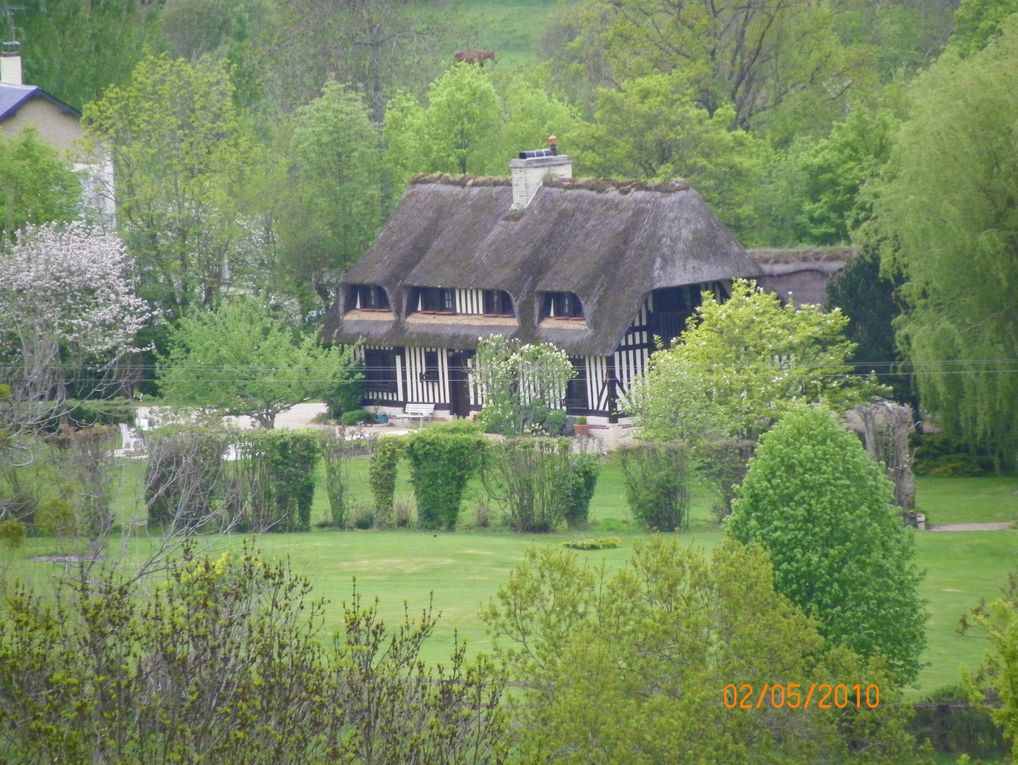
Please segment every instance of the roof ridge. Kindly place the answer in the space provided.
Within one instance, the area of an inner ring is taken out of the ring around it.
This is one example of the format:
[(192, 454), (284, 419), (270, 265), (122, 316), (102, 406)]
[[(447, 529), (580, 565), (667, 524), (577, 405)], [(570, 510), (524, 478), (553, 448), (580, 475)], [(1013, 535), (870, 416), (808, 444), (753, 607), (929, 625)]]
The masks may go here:
[[(615, 192), (625, 194), (635, 191), (648, 191), (662, 193), (673, 193), (687, 190), (691, 188), (688, 182), (680, 178), (664, 181), (649, 181), (636, 179), (577, 178), (545, 177), (544, 186), (565, 190), (584, 190), (599, 193)], [(424, 173), (413, 176), (408, 183), (412, 185), (422, 185), (437, 184), (461, 187), (480, 187), (511, 186), (511, 178), (502, 176), (459, 175), (440, 173)]]
[(411, 177), (409, 183), (413, 185), (438, 184), (462, 187), (470, 187), (511, 186), (511, 181), (510, 177), (448, 174), (444, 173), (421, 173)]

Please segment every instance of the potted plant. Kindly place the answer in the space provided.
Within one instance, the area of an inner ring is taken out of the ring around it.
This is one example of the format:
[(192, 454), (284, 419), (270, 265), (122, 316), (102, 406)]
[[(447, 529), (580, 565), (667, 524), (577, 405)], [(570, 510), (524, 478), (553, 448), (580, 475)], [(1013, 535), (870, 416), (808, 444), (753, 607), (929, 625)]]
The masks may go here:
[(577, 437), (585, 438), (589, 437), (590, 431), (590, 426), (587, 422), (587, 418), (585, 416), (581, 416), (576, 419), (573, 427), (574, 433)]

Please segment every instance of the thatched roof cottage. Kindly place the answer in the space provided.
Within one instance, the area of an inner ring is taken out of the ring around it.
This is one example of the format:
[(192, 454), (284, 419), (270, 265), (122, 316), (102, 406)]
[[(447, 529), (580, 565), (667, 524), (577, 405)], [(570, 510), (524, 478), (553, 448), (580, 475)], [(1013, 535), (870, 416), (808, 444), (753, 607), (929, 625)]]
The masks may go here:
[(550, 342), (569, 352), (578, 374), (567, 389), (564, 404), (572, 414), (612, 415), (619, 395), (645, 370), (655, 335), (669, 341), (678, 335), (706, 288), (724, 297), (732, 277), (758, 276), (760, 269), (695, 191), (682, 181), (661, 184), (572, 179), (570, 158), (544, 150), (525, 153), (511, 163), (512, 178), (422, 176), (415, 178), (377, 238), (362, 259), (345, 274), (339, 296), (328, 316), (325, 335), (338, 342), (364, 341), (367, 403), (395, 406), (427, 402), (460, 417), (481, 406), (467, 374), (478, 338), (497, 333), (527, 342)]

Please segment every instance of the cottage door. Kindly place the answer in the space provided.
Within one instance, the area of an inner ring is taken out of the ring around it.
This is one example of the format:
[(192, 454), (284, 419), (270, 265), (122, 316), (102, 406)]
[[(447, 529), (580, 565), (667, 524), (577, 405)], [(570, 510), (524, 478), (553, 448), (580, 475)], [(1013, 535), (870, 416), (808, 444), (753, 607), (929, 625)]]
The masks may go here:
[(469, 415), (469, 397), (468, 354), (461, 352), (455, 352), (449, 351), (448, 364), (450, 407), (452, 416), (465, 417)]

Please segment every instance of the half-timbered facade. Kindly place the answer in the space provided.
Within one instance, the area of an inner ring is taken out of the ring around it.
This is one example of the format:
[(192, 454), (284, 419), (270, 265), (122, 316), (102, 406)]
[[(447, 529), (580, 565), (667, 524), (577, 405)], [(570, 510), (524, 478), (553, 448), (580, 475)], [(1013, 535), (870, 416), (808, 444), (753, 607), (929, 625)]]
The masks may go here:
[(620, 397), (645, 370), (656, 340), (667, 343), (676, 338), (706, 289), (724, 298), (731, 278), (757, 275), (760, 270), (695, 191), (683, 182), (656, 184), (572, 179), (569, 157), (545, 156), (512, 161), (512, 179), (422, 175), (414, 180), (368, 252), (348, 273), (326, 323), (326, 337), (339, 343), (361, 342), (366, 403), (385, 407), (426, 402), (459, 417), (482, 408), (482, 396), (472, 382), (470, 370), (478, 338), (498, 333), (527, 342), (549, 342), (567, 351), (578, 374), (566, 388), (562, 404), (570, 414), (615, 415)]

